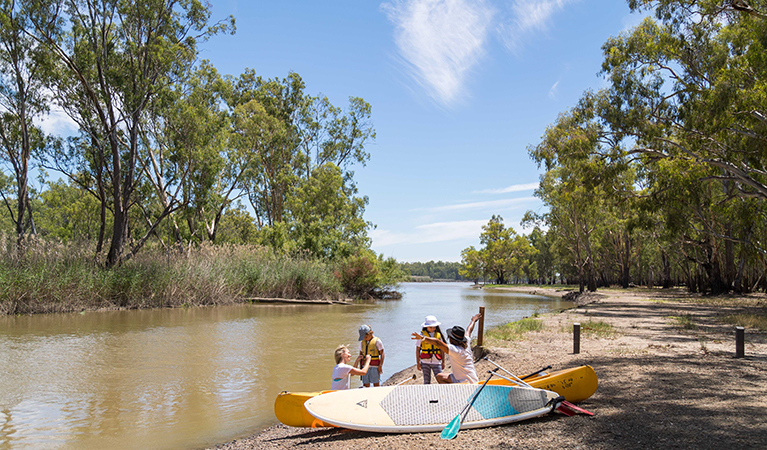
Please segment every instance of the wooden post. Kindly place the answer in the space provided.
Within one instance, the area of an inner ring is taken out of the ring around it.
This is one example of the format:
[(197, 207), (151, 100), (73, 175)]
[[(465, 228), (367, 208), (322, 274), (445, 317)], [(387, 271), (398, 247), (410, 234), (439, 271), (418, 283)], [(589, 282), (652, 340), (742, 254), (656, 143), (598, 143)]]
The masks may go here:
[(485, 309), (484, 307), (479, 307), (480, 319), (479, 317), (478, 325), (477, 346), (482, 346), (483, 344), (484, 319), (484, 315)]
[(579, 354), (580, 352), (580, 323), (574, 323), (573, 328), (573, 353), (575, 354)]
[(744, 327), (737, 326), (736, 329), (736, 353), (735, 357), (740, 358), (744, 357)]

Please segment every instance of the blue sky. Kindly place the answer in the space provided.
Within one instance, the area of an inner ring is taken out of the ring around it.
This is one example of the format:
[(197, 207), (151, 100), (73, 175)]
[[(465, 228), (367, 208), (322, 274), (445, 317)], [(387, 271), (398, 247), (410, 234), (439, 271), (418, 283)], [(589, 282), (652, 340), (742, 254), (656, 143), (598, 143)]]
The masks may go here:
[[(262, 1), (212, 0), (212, 21), (225, 20), (231, 13), (236, 19), (236, 35), (220, 35), (201, 45), (200, 59), (209, 59), (221, 73), (237, 76), (249, 67), (265, 78), (285, 78), (291, 70), (303, 77), (308, 95), (325, 94), (335, 106), (346, 107), (350, 96), (361, 97), (370, 104), (377, 138), (366, 146), (371, 160), (354, 171), (360, 194), (370, 198), (364, 218), (377, 226), (370, 233), (373, 250), (404, 262), (437, 260), (460, 261), (460, 251), (472, 245), (479, 249), (480, 228), (494, 215), (503, 216), (505, 224), (519, 233), (530, 233), (519, 225), (526, 210), (542, 211), (542, 202), (533, 196), (541, 172), (527, 154), (527, 147), (538, 143), (547, 126), (576, 103), (584, 91), (606, 86), (598, 75), (602, 60), (601, 46), (608, 38), (636, 26), (642, 18), (630, 12), (622, 0), (404, 0)], [(55, 132), (72, 125), (54, 114), (46, 120), (46, 130)]]
[(542, 203), (532, 195), (541, 172), (528, 155), (527, 147), (538, 143), (547, 126), (576, 103), (584, 91), (605, 86), (598, 74), (602, 60), (601, 46), (608, 38), (639, 24), (640, 17), (630, 14), (626, 3), (620, 0), (486, 1), (459, 0), (343, 1), (229, 1), (212, 1), (213, 21), (232, 15), (236, 17), (237, 34), (217, 37), (203, 45), (201, 58), (210, 59), (221, 73), (239, 75), (247, 66), (266, 78), (284, 77), (292, 70), (302, 76), (310, 95), (326, 94), (334, 105), (345, 107), (349, 96), (360, 96), (370, 103), (377, 138), (366, 147), (372, 157), (366, 166), (354, 170), (360, 193), (369, 197), (365, 218), (378, 227), (370, 232), (373, 250), (401, 261), (460, 261), (460, 251), (472, 245), (478, 248), (481, 228), (494, 214), (502, 216), (506, 225), (524, 234), (519, 222), (527, 210), (541, 211)]

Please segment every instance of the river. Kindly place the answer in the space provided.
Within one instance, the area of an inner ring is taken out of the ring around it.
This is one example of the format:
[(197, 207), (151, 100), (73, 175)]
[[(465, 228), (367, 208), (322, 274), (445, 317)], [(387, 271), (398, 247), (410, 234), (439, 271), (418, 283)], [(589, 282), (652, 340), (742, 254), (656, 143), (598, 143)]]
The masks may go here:
[(444, 329), (454, 325), (467, 326), (470, 317), (485, 306), (485, 328), (511, 322), (530, 315), (570, 307), (570, 303), (546, 297), (472, 289), (468, 283), (405, 283), (403, 299), (351, 305), (243, 305), (132, 311), (93, 312), (12, 317), (0, 317), (0, 449), (202, 448), (248, 435), (276, 423), (272, 403), (281, 390), (306, 391), (328, 389), (335, 346), (344, 343), (357, 352), (358, 326), (367, 322), (385, 345), (385, 362), (382, 380), (415, 363), (414, 342), (409, 339), (410, 332), (418, 331), (425, 315), (436, 315)]

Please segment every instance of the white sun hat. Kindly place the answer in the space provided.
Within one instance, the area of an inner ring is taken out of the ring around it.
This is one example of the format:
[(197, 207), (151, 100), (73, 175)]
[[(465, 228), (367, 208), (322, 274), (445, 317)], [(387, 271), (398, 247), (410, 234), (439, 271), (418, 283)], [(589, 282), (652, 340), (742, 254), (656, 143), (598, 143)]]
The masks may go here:
[(437, 319), (435, 316), (431, 315), (425, 317), (425, 321), (422, 325), (422, 328), (439, 326), (441, 324)]

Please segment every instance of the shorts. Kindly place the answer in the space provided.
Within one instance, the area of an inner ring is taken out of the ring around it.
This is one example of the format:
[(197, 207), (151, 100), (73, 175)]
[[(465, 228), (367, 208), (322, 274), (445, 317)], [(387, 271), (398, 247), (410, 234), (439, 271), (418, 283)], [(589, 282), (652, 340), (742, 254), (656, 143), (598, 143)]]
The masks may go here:
[(449, 379), (451, 383), (466, 383), (469, 381), (467, 380), (460, 380), (462, 381), (457, 380), (454, 374), (452, 372), (449, 376)]
[(432, 372), (435, 376), (442, 371), (441, 363), (433, 364), (429, 363), (425, 363), (421, 363), (422, 368), (422, 372), (424, 379), (424, 384), (431, 384), (431, 376)]
[(378, 366), (369, 366), (368, 369), (367, 374), (361, 376), (362, 383), (363, 385), (372, 384), (376, 384), (380, 383), (380, 376)]

